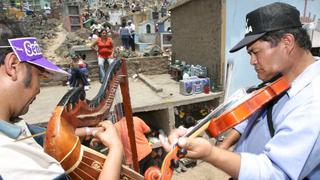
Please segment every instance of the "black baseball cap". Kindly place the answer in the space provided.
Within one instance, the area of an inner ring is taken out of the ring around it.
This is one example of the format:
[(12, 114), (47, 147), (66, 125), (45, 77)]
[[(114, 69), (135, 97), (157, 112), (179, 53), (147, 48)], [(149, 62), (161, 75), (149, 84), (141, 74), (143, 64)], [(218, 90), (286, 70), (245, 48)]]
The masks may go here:
[(251, 12), (246, 15), (246, 33), (244, 38), (229, 51), (231, 53), (235, 52), (248, 45), (254, 42), (260, 38), (268, 32), (273, 31), (290, 28), (298, 27), (302, 27), (300, 19), (300, 13), (295, 7), (285, 3), (277, 2), (259, 8)]

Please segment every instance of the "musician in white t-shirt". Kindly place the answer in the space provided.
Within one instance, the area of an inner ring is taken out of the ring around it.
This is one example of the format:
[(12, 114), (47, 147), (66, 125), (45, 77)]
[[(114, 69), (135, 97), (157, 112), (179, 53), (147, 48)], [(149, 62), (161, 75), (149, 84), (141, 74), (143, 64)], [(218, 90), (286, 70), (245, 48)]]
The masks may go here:
[[(35, 38), (15, 38), (18, 37), (23, 37), (27, 35), (18, 23), (10, 20), (0, 18), (0, 82), (1, 86), (0, 91), (0, 179), (10, 180), (21, 179), (67, 179), (66, 175), (59, 162), (44, 152), (42, 146), (43, 138), (37, 134), (34, 138), (30, 135), (45, 131), (44, 129), (37, 126), (29, 125), (24, 121), (18, 117), (28, 112), (30, 104), (35, 100), (36, 95), (40, 93), (40, 79), (43, 77), (49, 78), (48, 74), (55, 76), (69, 74), (42, 56), (39, 46)], [(93, 135), (109, 148), (109, 152), (106, 161), (109, 163), (104, 163), (99, 179), (119, 179), (123, 152), (121, 141), (114, 126), (104, 122), (100, 124), (102, 129), (96, 130), (94, 134), (92, 129), (84, 128), (76, 130), (75, 134), (82, 135)]]

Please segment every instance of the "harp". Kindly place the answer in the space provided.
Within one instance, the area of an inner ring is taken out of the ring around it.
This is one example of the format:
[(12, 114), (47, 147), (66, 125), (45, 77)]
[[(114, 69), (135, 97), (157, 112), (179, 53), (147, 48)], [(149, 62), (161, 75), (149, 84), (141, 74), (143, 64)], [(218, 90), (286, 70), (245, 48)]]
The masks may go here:
[(113, 102), (117, 87), (120, 85), (121, 92), (124, 105), (125, 116), (127, 120), (127, 124), (133, 159), (134, 170), (122, 165), (121, 175), (121, 179), (143, 179), (143, 176), (137, 173), (139, 168), (138, 166), (136, 145), (134, 135), (133, 127), (132, 112), (129, 92), (128, 79), (125, 59), (119, 59), (121, 60), (116, 60), (109, 66), (102, 84), (96, 96), (91, 100), (86, 99), (86, 92), (81, 88), (76, 88), (67, 92), (62, 98), (56, 107), (48, 123), (44, 147), (45, 152), (60, 162), (70, 179), (97, 179), (102, 169), (106, 156), (83, 145), (75, 134), (75, 130), (77, 127), (94, 126), (105, 119), (109, 112)]

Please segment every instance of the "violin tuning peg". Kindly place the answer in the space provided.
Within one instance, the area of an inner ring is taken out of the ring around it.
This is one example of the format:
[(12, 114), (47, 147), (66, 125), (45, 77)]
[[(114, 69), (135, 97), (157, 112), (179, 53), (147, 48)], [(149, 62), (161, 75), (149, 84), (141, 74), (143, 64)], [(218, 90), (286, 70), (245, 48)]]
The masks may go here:
[(180, 148), (177, 152), (177, 157), (181, 158), (185, 156), (187, 154), (187, 150), (183, 148), (181, 150)]
[(170, 162), (170, 167), (171, 169), (175, 169), (179, 167), (179, 160), (172, 159)]

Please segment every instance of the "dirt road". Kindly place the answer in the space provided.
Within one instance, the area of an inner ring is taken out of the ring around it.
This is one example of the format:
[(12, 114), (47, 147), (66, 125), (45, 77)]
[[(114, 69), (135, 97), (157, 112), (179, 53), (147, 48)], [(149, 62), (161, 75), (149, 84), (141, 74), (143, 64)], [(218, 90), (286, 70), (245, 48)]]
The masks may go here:
[(59, 54), (58, 56), (55, 52), (55, 50), (59, 48), (61, 44), (65, 41), (67, 32), (63, 27), (63, 24), (60, 24), (57, 29), (58, 29), (56, 33), (57, 34), (56, 38), (52, 39), (49, 39), (47, 45), (48, 49), (43, 52), (45, 56), (46, 57), (51, 60), (57, 63), (58, 62), (62, 62), (63, 60)]
[(211, 165), (207, 163), (202, 161), (198, 161), (197, 166), (196, 166), (192, 168), (188, 168), (186, 172), (183, 172), (179, 173), (175, 172), (172, 178), (172, 180), (228, 180), (230, 176), (229, 176), (220, 170)]

